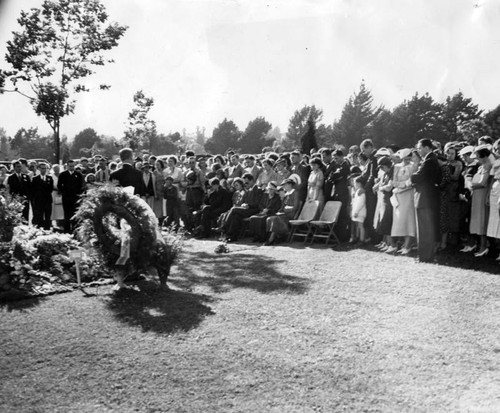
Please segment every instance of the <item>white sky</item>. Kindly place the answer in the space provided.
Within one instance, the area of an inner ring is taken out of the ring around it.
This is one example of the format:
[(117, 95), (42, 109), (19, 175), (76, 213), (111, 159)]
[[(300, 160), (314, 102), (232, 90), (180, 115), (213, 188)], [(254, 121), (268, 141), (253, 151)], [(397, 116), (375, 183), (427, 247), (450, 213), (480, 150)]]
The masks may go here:
[[(62, 119), (61, 131), (71, 138), (85, 127), (92, 127), (99, 133), (121, 138), (134, 93), (141, 89), (156, 100), (151, 114), (160, 132), (183, 131), (193, 132), (197, 125), (207, 127), (207, 136), (224, 117), (231, 119), (243, 130), (254, 117), (263, 116), (284, 132), (294, 111), (308, 103), (324, 109), (324, 122), (329, 123), (340, 116), (344, 104), (364, 79), (377, 104), (392, 108), (414, 94), (427, 92), (440, 101), (460, 90), (483, 109), (492, 109), (500, 103), (500, 0), (257, 0), (102, 0), (112, 20), (130, 26), (118, 47), (109, 54), (117, 62), (97, 69), (97, 74), (88, 78), (87, 85), (110, 84), (111, 90), (79, 94), (75, 114)], [(41, 133), (49, 133), (50, 129), (43, 119), (36, 116), (25, 98), (9, 93), (0, 95), (0, 124), (11, 136), (21, 127), (39, 126)], [(3, 68), (6, 42), (17, 27), (16, 20), (21, 10), (39, 6), (43, 0), (2, 0), (0, 8), (0, 52)]]

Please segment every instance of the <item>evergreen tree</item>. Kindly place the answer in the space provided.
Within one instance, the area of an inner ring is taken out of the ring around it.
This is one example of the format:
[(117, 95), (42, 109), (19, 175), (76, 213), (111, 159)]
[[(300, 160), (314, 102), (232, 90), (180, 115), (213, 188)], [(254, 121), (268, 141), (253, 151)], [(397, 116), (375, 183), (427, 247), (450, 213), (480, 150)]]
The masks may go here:
[(332, 134), (335, 140), (348, 147), (352, 145), (359, 145), (366, 133), (368, 125), (375, 119), (381, 109), (374, 109), (372, 106), (373, 102), (373, 98), (370, 91), (366, 87), (363, 81), (358, 92), (353, 95), (348, 101), (344, 107), (340, 119), (334, 125)]
[(486, 125), (487, 129), (486, 128), (485, 134), (487, 134), (496, 140), (500, 138), (500, 105), (494, 109), (488, 112), (484, 116), (484, 121)]
[(210, 153), (215, 154), (219, 153), (223, 154), (227, 152), (229, 149), (233, 149), (237, 147), (238, 143), (241, 133), (238, 128), (233, 121), (229, 120), (226, 117), (214, 130), (211, 138), (209, 138), (205, 144), (205, 149)]
[(287, 149), (293, 149), (301, 147), (301, 139), (309, 129), (308, 122), (311, 119), (316, 127), (322, 119), (323, 115), (323, 110), (315, 107), (315, 105), (309, 106), (306, 105), (301, 109), (294, 112), (294, 114), (290, 120), (288, 130), (283, 145)]
[(260, 153), (262, 149), (267, 146), (272, 146), (275, 137), (269, 137), (268, 134), (272, 129), (272, 125), (266, 121), (264, 117), (258, 117), (250, 122), (249, 123), (238, 142), (238, 146), (241, 151), (245, 153), (251, 153), (253, 154)]
[(306, 124), (307, 130), (301, 138), (301, 149), (304, 154), (310, 154), (312, 149), (318, 150), (316, 139), (316, 127), (315, 122), (313, 118), (309, 118)]
[(478, 109), (478, 105), (474, 105), (471, 98), (465, 98), (461, 91), (452, 97), (448, 96), (443, 106), (443, 125), (449, 142), (464, 139), (461, 130), (467, 125), (471, 125), (472, 122), (480, 118), (482, 111)]

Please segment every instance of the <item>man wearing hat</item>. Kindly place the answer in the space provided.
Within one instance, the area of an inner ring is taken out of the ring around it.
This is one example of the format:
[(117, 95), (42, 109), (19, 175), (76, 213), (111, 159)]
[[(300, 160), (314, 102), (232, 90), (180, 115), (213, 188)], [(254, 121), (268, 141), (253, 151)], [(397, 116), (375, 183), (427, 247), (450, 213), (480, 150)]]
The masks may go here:
[(415, 206), (417, 214), (418, 250), (419, 260), (422, 262), (432, 262), (435, 252), (436, 243), (440, 238), (439, 221), (440, 195), (438, 186), (441, 181), (441, 170), (436, 155), (433, 151), (433, 145), (431, 139), (421, 139), (417, 145), (417, 149), (422, 158), (422, 162), (417, 170), (411, 177), (411, 181), (415, 187)]
[(227, 191), (220, 186), (220, 182), (218, 178), (212, 178), (209, 182), (210, 187), (206, 195), (202, 206), (199, 212), (201, 216), (200, 221), (200, 226), (196, 228), (199, 232), (199, 238), (209, 238), (211, 234), (212, 222), (217, 220), (221, 214), (227, 211), (230, 207), (227, 201), (229, 197)]
[(365, 186), (366, 204), (367, 214), (364, 223), (365, 230), (368, 238), (369, 238), (374, 242), (378, 237), (373, 226), (373, 220), (375, 212), (377, 200), (377, 195), (373, 192), (373, 187), (378, 174), (378, 168), (377, 159), (375, 156), (375, 149), (373, 143), (370, 139), (364, 139), (360, 146), (363, 155), (367, 156), (367, 161), (362, 177), (366, 183)]
[(349, 162), (344, 158), (344, 153), (340, 148), (334, 151), (333, 160), (336, 166), (336, 169), (330, 173), (329, 177), (335, 188), (335, 189), (332, 199), (334, 201), (340, 201), (342, 204), (339, 212), (338, 221), (336, 225), (336, 231), (338, 236), (341, 241), (348, 241), (350, 232), (349, 228), (350, 224), (349, 209), (351, 196), (350, 196), (348, 179), (351, 172)]

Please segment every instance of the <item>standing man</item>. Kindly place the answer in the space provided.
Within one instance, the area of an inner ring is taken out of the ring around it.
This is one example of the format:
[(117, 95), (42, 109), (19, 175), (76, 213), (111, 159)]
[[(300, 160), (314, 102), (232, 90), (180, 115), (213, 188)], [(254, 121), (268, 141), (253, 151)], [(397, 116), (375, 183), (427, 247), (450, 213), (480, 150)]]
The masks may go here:
[(421, 139), (417, 145), (417, 149), (423, 161), (416, 172), (411, 176), (411, 180), (415, 187), (415, 205), (417, 214), (418, 246), (419, 262), (432, 262), (435, 252), (436, 243), (440, 238), (439, 224), (440, 192), (438, 186), (441, 180), (441, 170), (436, 156), (433, 151), (433, 145), (431, 139)]
[(95, 176), (96, 176), (96, 182), (101, 183), (105, 183), (109, 182), (110, 178), (110, 173), (111, 173), (108, 167), (107, 162), (105, 158), (99, 158), (98, 160), (98, 164)]
[(342, 203), (336, 226), (338, 238), (342, 241), (346, 241), (349, 239), (350, 231), (350, 219), (349, 214), (351, 197), (349, 190), (348, 181), (350, 173), (350, 163), (344, 158), (344, 153), (341, 149), (337, 149), (333, 154), (333, 157), (336, 168), (329, 176), (335, 188), (335, 189), (332, 199), (334, 201), (339, 201)]
[(244, 172), (244, 168), (243, 167), (240, 163), (239, 155), (237, 154), (233, 154), (230, 158), (230, 164), (227, 169), (226, 171), (227, 181), (229, 185), (231, 185), (234, 179), (237, 178), (241, 178)]
[(298, 151), (293, 151), (290, 158), (291, 162), (291, 174), (297, 174), (300, 178), (300, 184), (297, 185), (296, 190), (299, 196), (299, 200), (302, 204), (305, 202), (307, 195), (307, 188), (309, 175), (311, 170), (309, 165), (302, 163), (302, 154)]
[(249, 155), (245, 157), (245, 167), (243, 173), (249, 173), (253, 175), (255, 182), (262, 171), (262, 169), (257, 165), (256, 164), (256, 160), (254, 155)]
[(324, 186), (323, 190), (324, 192), (325, 202), (332, 200), (334, 195), (335, 188), (335, 184), (333, 180), (331, 174), (338, 168), (332, 157), (332, 149), (324, 149), (321, 154), (323, 163), (324, 163), (326, 168), (324, 172)]
[(123, 167), (110, 174), (110, 180), (114, 183), (123, 187), (131, 186), (134, 187), (134, 195), (142, 196), (146, 193), (141, 171), (137, 170), (134, 165), (133, 151), (129, 148), (122, 148), (119, 153), (120, 159)]
[(32, 189), (33, 209), (33, 224), (47, 230), (51, 228), (52, 200), (52, 192), (54, 188), (54, 181), (52, 177), (47, 174), (48, 170), (48, 165), (42, 161), (38, 167), (40, 173), (33, 178), (31, 185)]
[(373, 190), (377, 176), (378, 170), (377, 158), (375, 156), (375, 149), (373, 143), (369, 138), (362, 141), (360, 147), (362, 152), (367, 158), (367, 162), (362, 177), (366, 183), (365, 187), (366, 203), (367, 214), (364, 223), (364, 225), (367, 237), (371, 239), (372, 242), (376, 242), (377, 235), (373, 227), (373, 223), (377, 200), (377, 195)]
[(29, 216), (29, 203), (31, 182), (29, 176), (22, 171), (22, 165), (19, 160), (12, 163), (13, 173), (8, 177), (6, 182), (8, 190), (11, 195), (16, 195), (26, 198), (22, 201), (24, 207), (22, 213), (23, 218), (28, 222)]
[(59, 176), (57, 187), (62, 196), (62, 202), (64, 214), (64, 229), (66, 233), (71, 233), (73, 229), (73, 223), (72, 219), (76, 211), (80, 195), (83, 193), (84, 187), (84, 178), (82, 174), (75, 170), (75, 162), (72, 160), (68, 160), (67, 165), (67, 170), (62, 172)]

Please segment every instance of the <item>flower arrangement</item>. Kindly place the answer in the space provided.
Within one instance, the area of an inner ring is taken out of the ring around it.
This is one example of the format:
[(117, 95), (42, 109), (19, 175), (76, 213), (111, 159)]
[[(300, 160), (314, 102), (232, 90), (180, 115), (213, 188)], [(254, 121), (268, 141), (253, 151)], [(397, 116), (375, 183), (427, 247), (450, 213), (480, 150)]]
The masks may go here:
[(5, 191), (0, 191), (0, 242), (8, 242), (13, 238), (14, 228), (23, 223), (22, 212), (23, 208), (22, 199), (18, 196), (7, 196)]

